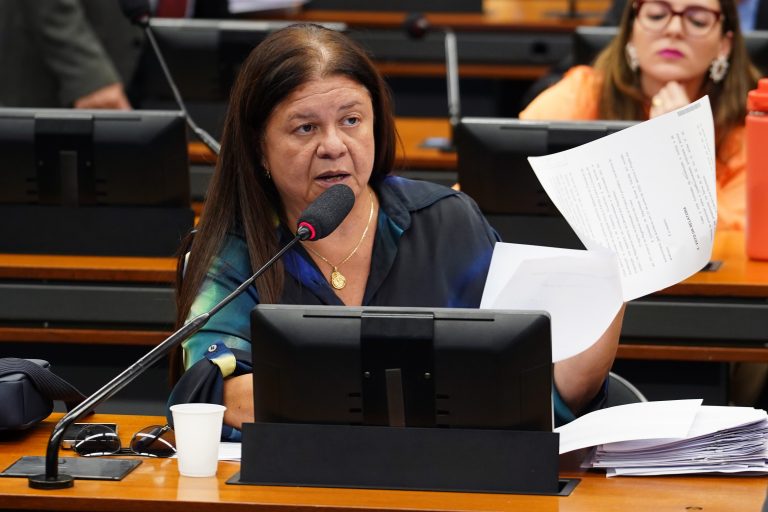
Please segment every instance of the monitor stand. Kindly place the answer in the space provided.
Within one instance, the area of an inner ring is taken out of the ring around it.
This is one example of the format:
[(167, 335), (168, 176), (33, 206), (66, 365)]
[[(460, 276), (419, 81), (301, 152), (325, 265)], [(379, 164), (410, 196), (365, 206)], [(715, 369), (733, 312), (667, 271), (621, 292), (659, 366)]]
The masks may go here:
[(559, 434), (553, 432), (474, 429), (268, 423), (248, 423), (243, 425), (241, 471), (228, 480), (230, 484), (388, 489), (556, 495), (568, 495), (579, 480), (558, 480), (558, 452)]

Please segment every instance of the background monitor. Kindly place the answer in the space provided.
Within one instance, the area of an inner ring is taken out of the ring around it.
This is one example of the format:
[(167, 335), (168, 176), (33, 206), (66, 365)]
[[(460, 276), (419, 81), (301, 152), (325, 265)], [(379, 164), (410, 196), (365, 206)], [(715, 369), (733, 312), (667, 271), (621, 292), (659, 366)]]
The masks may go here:
[(574, 30), (572, 38), (572, 47), (573, 63), (576, 65), (591, 65), (597, 56), (609, 43), (618, 34), (618, 28), (614, 26), (579, 26)]
[(546, 313), (466, 309), (269, 305), (258, 305), (251, 313), (255, 414), (256, 422), (275, 422), (432, 427), (506, 428), (552, 431), (551, 381), (552, 377), (550, 320)]
[[(296, 22), (290, 21), (265, 21), (153, 18), (150, 23), (155, 39), (193, 119), (216, 138), (220, 139), (229, 94), (240, 67), (251, 51), (272, 32)], [(142, 108), (176, 108), (172, 94), (155, 55), (147, 46), (134, 89)], [(342, 31), (346, 25), (338, 23), (323, 23), (326, 27)]]
[[(575, 64), (591, 65), (598, 55), (618, 33), (618, 27), (578, 26), (573, 33), (572, 50)], [(764, 75), (768, 70), (768, 31), (749, 31), (743, 33), (745, 45), (752, 61)]]
[(456, 139), (459, 182), (462, 190), (473, 198), (504, 241), (569, 248), (583, 248), (581, 242), (550, 200), (527, 161), (527, 157), (555, 153), (587, 143), (635, 124), (635, 121), (528, 121), (516, 119), (484, 118), (463, 118), (458, 126)]
[(0, 223), (0, 251), (18, 253), (159, 255), (173, 255), (182, 235), (192, 227), (194, 215), (190, 207), (188, 156), (185, 119), (179, 112), (52, 109), (0, 109), (0, 215), (9, 222)]

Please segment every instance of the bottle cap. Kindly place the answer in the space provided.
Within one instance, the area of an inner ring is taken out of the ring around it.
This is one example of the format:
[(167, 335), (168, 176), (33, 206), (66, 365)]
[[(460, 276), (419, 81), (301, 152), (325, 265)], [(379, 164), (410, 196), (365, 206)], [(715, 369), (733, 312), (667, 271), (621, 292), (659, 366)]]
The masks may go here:
[(768, 78), (763, 78), (759, 80), (757, 89), (749, 91), (747, 101), (747, 112), (755, 111), (768, 112)]

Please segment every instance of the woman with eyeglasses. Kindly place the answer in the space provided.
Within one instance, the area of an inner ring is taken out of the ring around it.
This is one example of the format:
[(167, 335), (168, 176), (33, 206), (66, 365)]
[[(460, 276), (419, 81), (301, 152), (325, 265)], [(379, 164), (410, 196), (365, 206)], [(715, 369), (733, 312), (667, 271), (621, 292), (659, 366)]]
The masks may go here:
[(538, 96), (520, 115), (520, 119), (563, 120), (595, 120), (599, 119), (646, 120), (683, 106), (705, 95), (709, 96), (712, 105), (716, 132), (718, 215), (718, 229), (743, 229), (745, 221), (745, 171), (744, 124), (747, 92), (756, 86), (759, 73), (749, 60), (739, 26), (737, 7), (733, 0), (689, 0), (655, 1), (637, 0), (626, 5), (617, 36), (597, 58), (593, 66), (577, 66), (568, 71), (562, 80)]

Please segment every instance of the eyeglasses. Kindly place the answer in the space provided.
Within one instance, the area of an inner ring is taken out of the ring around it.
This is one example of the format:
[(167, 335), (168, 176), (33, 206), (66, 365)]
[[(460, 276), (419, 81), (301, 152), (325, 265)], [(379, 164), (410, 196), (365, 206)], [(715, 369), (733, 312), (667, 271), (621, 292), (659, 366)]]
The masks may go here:
[(641, 1), (634, 2), (633, 6), (638, 23), (645, 29), (651, 32), (660, 33), (668, 26), (674, 16), (680, 16), (684, 33), (691, 37), (702, 37), (707, 35), (722, 17), (722, 12), (695, 5), (688, 6), (681, 11), (675, 11), (669, 3), (664, 1)]
[(95, 424), (82, 429), (77, 436), (72, 448), (80, 455), (87, 457), (111, 455), (139, 455), (153, 457), (170, 457), (176, 453), (174, 432), (168, 425), (164, 426), (155, 425), (143, 428), (133, 436), (128, 448), (123, 448), (120, 440), (116, 432), (107, 426)]

